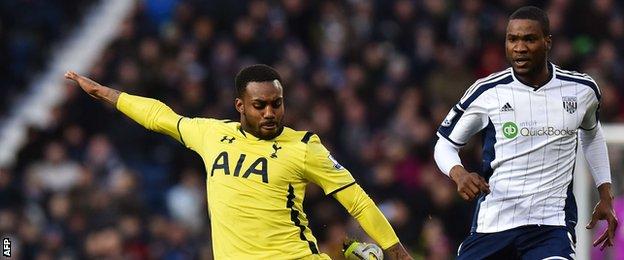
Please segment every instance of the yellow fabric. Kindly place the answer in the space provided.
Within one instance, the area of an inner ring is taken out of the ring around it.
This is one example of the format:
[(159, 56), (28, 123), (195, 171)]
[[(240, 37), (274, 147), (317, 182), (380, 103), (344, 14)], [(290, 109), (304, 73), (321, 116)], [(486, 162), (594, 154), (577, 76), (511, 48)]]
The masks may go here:
[(308, 227), (308, 222), (302, 206), (306, 184), (311, 181), (319, 185), (328, 193), (355, 182), (350, 173), (331, 158), (317, 136), (310, 136), (307, 143), (303, 141), (306, 132), (285, 128), (279, 136), (272, 140), (261, 140), (241, 130), (239, 122), (202, 118), (182, 118), (157, 100), (122, 94), (117, 103), (119, 110), (147, 128), (171, 136), (199, 154), (204, 161), (207, 175), (207, 198), (211, 224), (213, 248), (215, 259), (322, 259), (327, 257), (318, 251), (318, 244)]
[(180, 141), (179, 131), (177, 131), (177, 124), (181, 116), (177, 115), (173, 110), (158, 100), (130, 95), (126, 93), (121, 93), (116, 105), (117, 109), (141, 125), (150, 130), (168, 135), (179, 141)]
[(308, 142), (307, 152), (305, 155), (305, 168), (304, 177), (320, 186), (324, 190), (325, 194), (329, 194), (334, 191), (351, 183), (355, 182), (350, 173), (336, 161), (331, 156), (329, 152), (322, 144), (319, 137), (316, 135), (312, 135)]
[(385, 250), (399, 242), (399, 240), (391, 226), (385, 217), (370, 198), (359, 185), (355, 184), (335, 193), (334, 196), (360, 224), (369, 236), (378, 243), (381, 248)]

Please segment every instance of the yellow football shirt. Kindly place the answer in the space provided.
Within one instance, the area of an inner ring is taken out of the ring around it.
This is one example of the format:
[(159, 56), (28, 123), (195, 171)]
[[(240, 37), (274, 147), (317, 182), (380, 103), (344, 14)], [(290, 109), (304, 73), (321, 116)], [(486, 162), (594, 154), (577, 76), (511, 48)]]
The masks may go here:
[(149, 130), (169, 135), (200, 154), (205, 164), (208, 175), (207, 180), (208, 206), (211, 216), (213, 253), (217, 259), (329, 259), (327, 255), (319, 253), (316, 241), (307, 227), (308, 222), (302, 208), (302, 204), (306, 183), (310, 181), (320, 185), (327, 194), (332, 194), (359, 223), (362, 227), (384, 250), (400, 242), (386, 219), (367, 194), (354, 181), (350, 173), (334, 160), (315, 134), (285, 128), (274, 140), (261, 140), (242, 130), (238, 122), (202, 118), (190, 119), (178, 115), (160, 101), (122, 93), (116, 104), (119, 110)]
[(187, 118), (179, 116), (161, 103), (154, 100), (130, 95), (122, 93), (117, 104), (118, 109), (149, 129), (168, 134), (199, 154), (205, 164), (207, 176), (207, 199), (211, 222), (214, 258), (219, 259), (321, 259), (329, 257), (320, 253), (315, 238), (308, 227), (308, 222), (302, 206), (306, 184), (310, 182), (318, 184), (327, 195), (355, 184), (354, 179), (350, 173), (332, 158), (328, 150), (322, 145), (318, 136), (308, 132), (295, 130), (285, 127), (279, 136), (271, 140), (261, 140), (242, 130), (239, 122), (202, 118)]
[(297, 131), (284, 127), (282, 133), (273, 140), (261, 140), (243, 131), (238, 122), (198, 118), (193, 119), (183, 118), (178, 125), (182, 144), (200, 154), (206, 167), (208, 206), (211, 219), (214, 254), (216, 258), (246, 259), (251, 258), (273, 259), (284, 258), (301, 258), (311, 254), (319, 254), (317, 243), (308, 226), (308, 222), (302, 206), (306, 184), (311, 181), (322, 187), (326, 194), (355, 183), (350, 173), (336, 162), (332, 158), (317, 136), (305, 131)]

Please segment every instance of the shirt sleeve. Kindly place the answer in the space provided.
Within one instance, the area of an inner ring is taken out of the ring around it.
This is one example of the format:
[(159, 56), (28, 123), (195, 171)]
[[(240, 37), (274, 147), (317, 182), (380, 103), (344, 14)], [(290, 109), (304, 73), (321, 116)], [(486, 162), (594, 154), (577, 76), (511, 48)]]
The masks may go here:
[(180, 137), (177, 128), (177, 123), (182, 117), (178, 115), (170, 108), (158, 100), (132, 95), (125, 93), (121, 93), (116, 105), (117, 109), (141, 125), (150, 130), (168, 135), (179, 141)]
[(459, 148), (454, 146), (454, 145), (444, 138), (439, 138), (434, 148), (434, 159), (440, 170), (446, 175), (450, 177), (450, 171), (454, 166), (459, 165), (463, 166), (460, 159), (459, 154)]
[(587, 80), (592, 90), (587, 92), (584, 99), (587, 105), (587, 109), (580, 125), (579, 137), (580, 145), (582, 149), (597, 188), (604, 183), (611, 183), (611, 173), (606, 142), (604, 136), (599, 120), (599, 116), (601, 93), (595, 81), (588, 76)]
[(169, 107), (157, 100), (149, 98), (122, 93), (119, 97), (116, 105), (117, 109), (147, 129), (170, 136), (176, 140), (184, 144), (189, 148), (197, 151), (202, 140), (203, 132), (210, 127), (207, 124), (211, 123), (211, 119), (197, 118), (199, 119), (192, 119), (186, 118), (177, 114)]
[(182, 117), (179, 121), (178, 125), (178, 129), (180, 137), (180, 142), (188, 148), (197, 152), (200, 152), (204, 144), (204, 138), (208, 129), (214, 129), (215, 125), (218, 120), (209, 118), (194, 118)]
[(317, 135), (313, 135), (308, 142), (305, 160), (304, 178), (320, 186), (324, 190), (325, 194), (331, 194), (356, 182), (350, 172), (341, 165), (331, 156), (329, 152), (322, 144), (319, 137)]
[(592, 92), (587, 106), (587, 110), (585, 114), (581, 123), (580, 128), (584, 130), (590, 130), (594, 129), (597, 125), (599, 121), (600, 99), (600, 95), (598, 91), (594, 92), (596, 93)]
[(479, 97), (474, 97), (475, 94), (470, 95), (467, 93), (463, 99), (451, 109), (439, 127), (437, 133), (440, 138), (444, 138), (456, 147), (464, 146), (472, 136), (487, 126), (488, 122), (488, 115), (487, 108), (484, 107), (483, 94)]
[(380, 245), (384, 250), (400, 242), (392, 227), (386, 218), (375, 204), (359, 185), (355, 184), (348, 187), (334, 194), (334, 196), (358, 222), (368, 235)]
[(582, 149), (590, 171), (594, 179), (596, 188), (605, 183), (611, 183), (611, 172), (610, 167), (607, 147), (603, 132), (599, 122), (592, 130), (583, 130), (579, 131), (579, 138)]

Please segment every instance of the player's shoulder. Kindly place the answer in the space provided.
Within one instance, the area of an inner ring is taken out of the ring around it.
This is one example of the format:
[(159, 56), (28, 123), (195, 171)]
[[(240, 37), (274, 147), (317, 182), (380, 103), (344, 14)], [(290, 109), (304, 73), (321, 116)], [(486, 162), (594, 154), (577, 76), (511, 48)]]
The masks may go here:
[(217, 132), (229, 132), (227, 133), (237, 132), (239, 128), (241, 122), (229, 119), (211, 119), (211, 123), (213, 124), (216, 133)]
[(553, 65), (554, 67), (555, 72), (557, 76), (566, 76), (588, 80), (594, 81), (592, 77), (587, 74), (572, 70), (567, 70), (562, 68), (557, 65)]
[(592, 77), (585, 73), (581, 73), (577, 71), (563, 69), (557, 66), (553, 66), (555, 67), (555, 72), (556, 78), (562, 81), (575, 83), (579, 85), (587, 87), (595, 94), (598, 99), (600, 99), (601, 93), (597, 83)]
[(282, 134), (280, 136), (281, 141), (296, 142), (307, 144), (312, 140), (318, 139), (317, 135), (310, 131), (302, 130), (296, 130), (289, 127), (284, 127)]
[(239, 122), (234, 120), (228, 119), (224, 119), (206, 118), (209, 120), (214, 124), (220, 125), (226, 127), (235, 127)]
[(490, 83), (504, 79), (512, 76), (512, 69), (513, 68), (509, 67), (505, 69), (497, 72), (492, 73), (484, 77), (477, 79), (473, 85), (482, 85)]
[(513, 81), (512, 70), (511, 66), (507, 69), (489, 74), (488, 76), (482, 77), (478, 79), (467, 89), (466, 94), (473, 93), (479, 90), (479, 89), (488, 88), (495, 86), (499, 84), (505, 84)]
[(194, 118), (188, 118), (189, 123), (194, 124), (197, 130), (203, 131), (207, 131), (208, 134), (230, 134), (236, 131), (239, 124), (239, 122), (233, 120), (225, 119), (207, 118), (199, 117)]
[(465, 92), (460, 101), (460, 106), (465, 109), (467, 106), (484, 93), (493, 88), (497, 86), (511, 83), (514, 80), (512, 74), (512, 67), (507, 68), (507, 69), (493, 73), (485, 77), (480, 78), (473, 83)]
[(221, 119), (202, 117), (184, 117), (179, 120), (188, 120), (193, 123), (200, 125), (201, 125), (221, 126), (225, 127), (229, 125), (233, 125), (231, 124), (237, 122), (232, 120), (226, 119)]

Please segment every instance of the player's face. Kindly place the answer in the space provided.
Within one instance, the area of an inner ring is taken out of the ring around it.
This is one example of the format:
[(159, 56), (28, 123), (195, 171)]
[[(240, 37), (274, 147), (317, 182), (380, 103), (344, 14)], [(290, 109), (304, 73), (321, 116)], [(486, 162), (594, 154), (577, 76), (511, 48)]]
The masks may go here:
[(505, 45), (507, 58), (516, 74), (525, 75), (534, 75), (544, 68), (546, 64), (547, 55), (551, 45), (551, 37), (544, 34), (538, 21), (526, 19), (514, 19), (509, 21), (507, 28)]
[(281, 85), (278, 81), (271, 82), (249, 82), (241, 98), (237, 98), (235, 102), (236, 108), (241, 115), (241, 122), (243, 129), (249, 132), (258, 138), (267, 140), (275, 138), (281, 131), (283, 125), (282, 121), (284, 113), (283, 96), (283, 91)]

